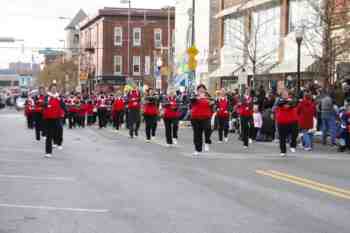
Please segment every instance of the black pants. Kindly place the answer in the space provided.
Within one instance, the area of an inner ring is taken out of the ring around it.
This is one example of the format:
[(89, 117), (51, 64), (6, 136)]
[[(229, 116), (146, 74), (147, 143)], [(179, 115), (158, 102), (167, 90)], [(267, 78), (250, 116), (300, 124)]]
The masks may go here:
[(63, 123), (64, 119), (60, 119), (59, 121), (58, 119), (58, 122), (56, 134), (54, 137), (54, 144), (60, 146), (62, 146), (63, 142), (63, 125), (64, 125)]
[(132, 139), (134, 135), (137, 136), (138, 136), (138, 132), (140, 125), (140, 110), (138, 109), (130, 109), (128, 110), (127, 119), (127, 125), (129, 130), (129, 134)]
[(79, 115), (78, 120), (79, 118), (79, 126), (83, 128), (85, 128), (85, 125), (86, 119), (85, 115), (81, 116), (83, 115)]
[(100, 108), (98, 109), (98, 113), (99, 127), (102, 128), (103, 128), (107, 126), (107, 109), (105, 108)]
[(279, 124), (278, 127), (279, 138), (280, 143), (280, 147), (281, 153), (286, 153), (286, 145), (288, 137), (290, 137), (291, 141), (290, 142), (290, 147), (292, 148), (296, 148), (297, 144), (298, 130), (298, 124), (296, 123), (293, 123), (289, 124)]
[(69, 129), (75, 128), (77, 123), (76, 118), (77, 113), (73, 112), (69, 112), (68, 115), (69, 125)]
[(27, 121), (27, 125), (28, 129), (33, 129), (34, 127), (34, 119), (33, 114), (28, 114), (26, 117)]
[(167, 144), (173, 144), (173, 139), (177, 139), (178, 137), (178, 127), (179, 123), (178, 119), (164, 119), (165, 131), (166, 136), (166, 140)]
[(43, 137), (44, 136), (43, 131), (44, 133), (43, 129), (44, 125), (43, 124), (43, 117), (41, 112), (35, 112), (34, 115), (35, 134), (35, 137), (37, 141), (41, 141), (40, 140), (41, 133)]
[(52, 154), (52, 144), (55, 143), (59, 143), (58, 135), (60, 134), (60, 130), (59, 119), (46, 119), (46, 131), (47, 135), (46, 140), (46, 154)]
[(249, 143), (249, 137), (252, 131), (252, 117), (248, 117), (242, 116), (240, 117), (241, 129), (241, 134), (242, 140), (244, 144), (244, 146), (248, 147)]
[(195, 150), (198, 152), (202, 152), (203, 142), (203, 133), (205, 137), (205, 143), (207, 144), (211, 144), (210, 135), (211, 137), (211, 123), (210, 119), (205, 119), (203, 120), (192, 120), (191, 122), (193, 130), (193, 141), (195, 146)]
[(150, 140), (151, 138), (156, 136), (157, 122), (157, 116), (150, 116), (144, 115), (145, 125), (146, 136), (147, 140)]
[(124, 113), (123, 111), (118, 111), (120, 112), (115, 112), (114, 115), (114, 120), (113, 118), (115, 128), (118, 130), (119, 130), (122, 123), (123, 123), (123, 119)]
[(219, 141), (223, 141), (223, 137), (227, 138), (228, 137), (229, 129), (229, 119), (227, 118), (222, 118), (218, 117), (218, 131)]

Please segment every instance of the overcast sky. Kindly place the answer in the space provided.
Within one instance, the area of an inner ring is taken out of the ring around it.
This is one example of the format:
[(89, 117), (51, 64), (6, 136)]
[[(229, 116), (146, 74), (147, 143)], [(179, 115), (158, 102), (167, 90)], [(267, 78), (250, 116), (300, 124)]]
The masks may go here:
[[(1, 0), (0, 17), (0, 37), (13, 37), (24, 40), (24, 42), (18, 42), (14, 44), (0, 43), (0, 68), (7, 68), (8, 62), (23, 61), (30, 62), (32, 55), (32, 50), (44, 47), (63, 47), (63, 43), (58, 41), (65, 38), (64, 28), (69, 22), (66, 20), (60, 20), (57, 18), (61, 16), (68, 17), (73, 17), (81, 7), (87, 14), (93, 14), (97, 13), (97, 9), (105, 7), (121, 7), (126, 5), (119, 4), (120, 0), (31, 0)], [(175, 0), (132, 0), (132, 7), (145, 8), (160, 8), (167, 5), (175, 5)], [(41, 60), (34, 52), (36, 61)], [(23, 43), (25, 50), (21, 49)], [(7, 47), (16, 47), (11, 49)]]

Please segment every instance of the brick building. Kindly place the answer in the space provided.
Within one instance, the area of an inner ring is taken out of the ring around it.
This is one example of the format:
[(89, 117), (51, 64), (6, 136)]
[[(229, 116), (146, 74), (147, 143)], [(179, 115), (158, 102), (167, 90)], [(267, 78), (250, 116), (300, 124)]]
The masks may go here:
[[(168, 54), (172, 54), (173, 50), (174, 8), (160, 9), (130, 9), (130, 40), (128, 37), (128, 9), (124, 8), (104, 8), (99, 10), (96, 16), (81, 23), (80, 28), (80, 42), (82, 49), (80, 56), (79, 69), (81, 80), (86, 80), (86, 86), (92, 89), (99, 87), (123, 86), (128, 80), (139, 86), (146, 84), (150, 86), (155, 86), (156, 82), (155, 77), (161, 74), (162, 78), (162, 90), (166, 89), (167, 85), (168, 70)], [(130, 41), (130, 59), (128, 62), (128, 41)]]

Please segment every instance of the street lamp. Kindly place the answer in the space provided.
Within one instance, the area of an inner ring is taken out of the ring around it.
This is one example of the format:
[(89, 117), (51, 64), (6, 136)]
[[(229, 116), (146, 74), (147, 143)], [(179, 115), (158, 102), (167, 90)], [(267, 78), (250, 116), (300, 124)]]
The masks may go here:
[(297, 57), (298, 55), (297, 62), (297, 93), (298, 97), (300, 96), (301, 84), (301, 73), (300, 69), (301, 63), (301, 46), (303, 39), (303, 29), (301, 28), (299, 28), (295, 33), (297, 45), (298, 45), (298, 52)]
[(120, 3), (123, 4), (128, 4), (128, 29), (127, 42), (128, 50), (127, 55), (128, 59), (127, 66), (128, 67), (127, 72), (128, 78), (130, 78), (130, 58), (131, 54), (130, 49), (130, 38), (131, 16), (131, 0), (120, 0)]

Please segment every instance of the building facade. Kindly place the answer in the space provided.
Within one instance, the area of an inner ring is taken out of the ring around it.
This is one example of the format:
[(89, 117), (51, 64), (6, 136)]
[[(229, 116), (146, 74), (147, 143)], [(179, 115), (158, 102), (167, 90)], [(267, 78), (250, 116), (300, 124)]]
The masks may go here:
[(72, 19), (65, 29), (66, 34), (65, 45), (65, 55), (67, 59), (70, 59), (79, 55), (80, 49), (80, 43), (79, 35), (80, 37), (79, 28), (79, 24), (83, 21), (87, 19), (87, 15), (81, 8), (79, 11)]
[(230, 78), (235, 81), (244, 67), (250, 78), (251, 84), (259, 85), (261, 84), (274, 89), (284, 87), (287, 82), (296, 81), (297, 71), (297, 53), (296, 32), (303, 29), (303, 40), (301, 48), (301, 65), (302, 79), (306, 82), (308, 79), (313, 81), (319, 79), (315, 71), (315, 66), (318, 58), (322, 57), (322, 43), (323, 31), (321, 24), (319, 11), (320, 7), (320, 0), (253, 0), (249, 1), (235, 0), (221, 0), (221, 9), (216, 16), (221, 22), (221, 34), (220, 42), (221, 46), (220, 55), (220, 68), (211, 74), (211, 77), (219, 80)]
[[(86, 84), (91, 90), (100, 85), (104, 88), (113, 86), (117, 87), (123, 86), (127, 81), (141, 87), (146, 84), (166, 91), (169, 76), (171, 59), (173, 51), (174, 9), (170, 8), (164, 9), (130, 9), (130, 23), (128, 20), (128, 9), (122, 8), (105, 8), (98, 11), (96, 16), (82, 23), (80, 27), (80, 46), (83, 48), (80, 55), (79, 70), (82, 81), (87, 79)], [(161, 86), (156, 85), (156, 77), (161, 77)], [(130, 53), (128, 56), (128, 49), (130, 49)], [(130, 27), (130, 33), (127, 32)]]

